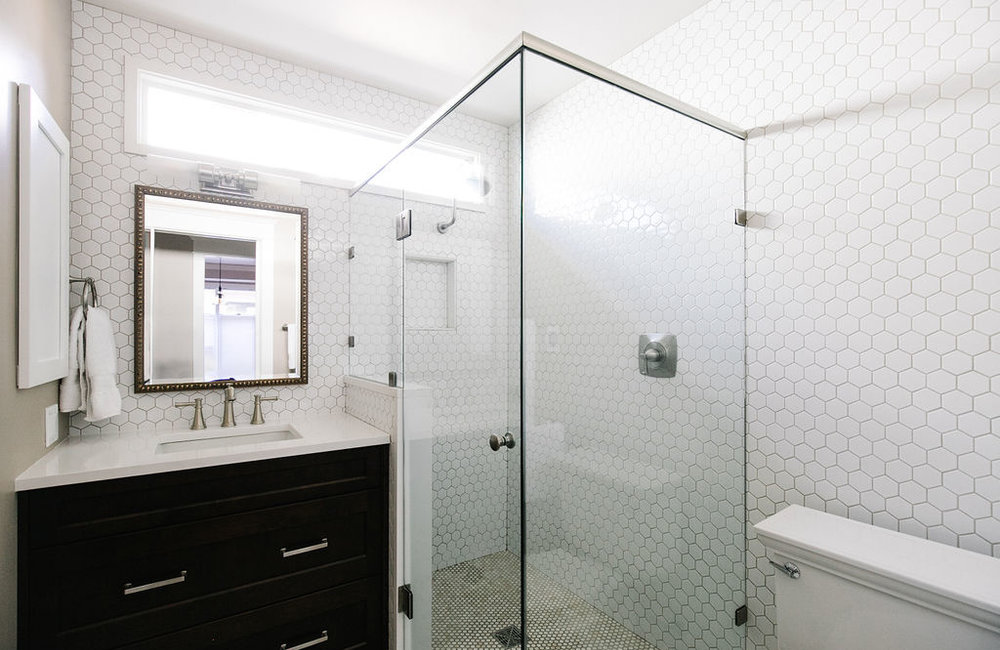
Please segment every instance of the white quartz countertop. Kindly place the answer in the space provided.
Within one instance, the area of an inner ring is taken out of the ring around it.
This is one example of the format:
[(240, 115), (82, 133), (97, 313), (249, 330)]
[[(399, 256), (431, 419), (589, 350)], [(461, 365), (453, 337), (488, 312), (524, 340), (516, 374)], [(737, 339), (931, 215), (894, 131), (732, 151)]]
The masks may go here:
[(385, 444), (390, 443), (388, 434), (360, 420), (341, 412), (260, 425), (244, 425), (228, 428), (212, 427), (199, 431), (179, 430), (126, 432), (96, 436), (71, 436), (54, 447), (15, 480), (15, 490), (20, 491), (244, 462)]

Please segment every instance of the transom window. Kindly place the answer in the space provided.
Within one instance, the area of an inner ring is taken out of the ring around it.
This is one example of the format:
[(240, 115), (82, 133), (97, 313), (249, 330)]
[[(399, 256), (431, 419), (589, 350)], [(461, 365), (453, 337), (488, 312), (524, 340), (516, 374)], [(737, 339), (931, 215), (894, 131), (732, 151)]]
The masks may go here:
[[(138, 153), (150, 153), (179, 158), (219, 161), (273, 171), (312, 180), (348, 185), (360, 179), (388, 157), (402, 138), (401, 134), (343, 119), (218, 88), (136, 66), (133, 79), (135, 108), (130, 114), (130, 143)], [(479, 153), (439, 144), (420, 144), (379, 177), (380, 185), (468, 202), (482, 202), (471, 181), (482, 177)]]

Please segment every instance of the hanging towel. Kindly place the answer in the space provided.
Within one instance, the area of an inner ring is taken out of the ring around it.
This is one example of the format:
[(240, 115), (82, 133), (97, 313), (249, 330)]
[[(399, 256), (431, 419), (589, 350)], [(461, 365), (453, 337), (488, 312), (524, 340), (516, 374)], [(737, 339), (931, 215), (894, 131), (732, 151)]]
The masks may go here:
[(83, 339), (84, 333), (84, 308), (80, 306), (75, 308), (72, 314), (69, 332), (69, 374), (60, 381), (59, 398), (60, 411), (67, 413), (79, 410), (83, 403), (82, 390), (86, 380), (83, 370), (85, 366), (83, 356), (85, 347)]
[(91, 422), (112, 417), (121, 413), (121, 397), (117, 384), (117, 351), (115, 346), (112, 325), (108, 312), (99, 307), (90, 307), (86, 313), (85, 336), (86, 350), (85, 354), (86, 394), (84, 401), (86, 408), (85, 420)]
[(288, 361), (288, 372), (290, 376), (295, 375), (299, 364), (299, 342), (298, 325), (295, 323), (288, 323), (286, 326), (286, 346)]

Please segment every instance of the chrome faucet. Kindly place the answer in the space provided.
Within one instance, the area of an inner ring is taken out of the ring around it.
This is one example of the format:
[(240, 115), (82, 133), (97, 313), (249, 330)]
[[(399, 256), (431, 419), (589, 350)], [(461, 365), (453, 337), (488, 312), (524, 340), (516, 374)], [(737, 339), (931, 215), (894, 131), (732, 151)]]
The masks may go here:
[(274, 396), (268, 397), (263, 397), (260, 393), (254, 395), (254, 410), (251, 422), (251, 424), (256, 425), (264, 424), (265, 422), (262, 412), (261, 403), (265, 401), (276, 401), (278, 398)]
[(196, 398), (190, 402), (178, 402), (174, 403), (174, 407), (183, 407), (192, 406), (195, 408), (190, 428), (192, 430), (201, 430), (206, 428), (205, 421), (203, 415), (203, 398)]
[(222, 427), (231, 427), (235, 426), (235, 423), (233, 411), (233, 404), (235, 401), (235, 386), (232, 382), (225, 385), (224, 402), (224, 412), (223, 416)]

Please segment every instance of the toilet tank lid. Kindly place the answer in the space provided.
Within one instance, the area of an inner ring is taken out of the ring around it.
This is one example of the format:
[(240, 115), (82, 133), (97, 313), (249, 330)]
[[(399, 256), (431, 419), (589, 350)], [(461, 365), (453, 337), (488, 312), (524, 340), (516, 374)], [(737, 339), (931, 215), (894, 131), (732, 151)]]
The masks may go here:
[[(803, 562), (812, 562), (835, 572), (839, 569), (864, 582), (874, 582), (905, 589), (911, 597), (919, 597), (916, 592), (922, 592), (940, 607), (948, 600), (965, 605), (956, 608), (970, 616), (969, 607), (979, 611), (978, 619), (984, 615), (994, 624), (1000, 615), (1000, 559), (848, 519), (797, 505), (790, 506), (755, 525), (756, 532), (767, 549), (795, 556)], [(864, 580), (867, 574), (874, 580)]]

